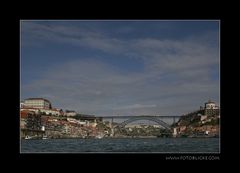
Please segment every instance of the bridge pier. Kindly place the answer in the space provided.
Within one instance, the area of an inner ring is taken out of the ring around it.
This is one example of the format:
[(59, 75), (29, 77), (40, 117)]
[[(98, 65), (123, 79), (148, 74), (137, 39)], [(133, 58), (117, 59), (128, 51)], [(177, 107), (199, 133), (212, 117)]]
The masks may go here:
[(176, 137), (177, 135), (177, 128), (174, 128), (173, 131), (173, 137)]
[(111, 131), (110, 136), (114, 136), (114, 132), (113, 121), (113, 116), (111, 119), (110, 125)]
[(114, 128), (111, 128), (111, 132), (110, 136), (114, 136)]

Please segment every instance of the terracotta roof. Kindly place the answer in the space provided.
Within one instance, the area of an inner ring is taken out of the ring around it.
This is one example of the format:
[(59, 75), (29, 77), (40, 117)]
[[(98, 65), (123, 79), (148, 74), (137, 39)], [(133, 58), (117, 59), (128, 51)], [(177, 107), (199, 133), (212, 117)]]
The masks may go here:
[(27, 118), (27, 117), (29, 113), (34, 113), (31, 111), (27, 110), (23, 110), (21, 111), (20, 112), (20, 118)]
[(60, 111), (56, 108), (52, 108), (51, 110), (58, 111)]

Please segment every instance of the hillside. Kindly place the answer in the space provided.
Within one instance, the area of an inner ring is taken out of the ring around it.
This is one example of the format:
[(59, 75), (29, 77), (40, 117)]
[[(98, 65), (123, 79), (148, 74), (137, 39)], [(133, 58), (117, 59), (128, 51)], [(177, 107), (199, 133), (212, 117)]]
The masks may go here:
[(176, 135), (175, 133), (176, 137), (218, 137), (219, 135), (219, 130), (220, 116), (218, 115), (209, 116), (205, 115), (202, 115), (197, 112), (196, 112), (181, 117), (177, 123), (172, 126), (175, 128)]

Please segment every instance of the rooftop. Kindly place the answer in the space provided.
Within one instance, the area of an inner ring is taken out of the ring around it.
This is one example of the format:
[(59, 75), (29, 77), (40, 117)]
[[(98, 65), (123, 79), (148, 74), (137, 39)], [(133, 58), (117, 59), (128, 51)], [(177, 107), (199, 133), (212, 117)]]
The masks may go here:
[(24, 100), (43, 100), (49, 102), (51, 102), (49, 100), (42, 98), (29, 98)]
[(21, 110), (20, 113), (20, 117), (23, 118), (27, 118), (27, 117), (29, 113), (34, 114), (34, 112), (27, 110)]
[(216, 103), (214, 102), (209, 99), (207, 103)]

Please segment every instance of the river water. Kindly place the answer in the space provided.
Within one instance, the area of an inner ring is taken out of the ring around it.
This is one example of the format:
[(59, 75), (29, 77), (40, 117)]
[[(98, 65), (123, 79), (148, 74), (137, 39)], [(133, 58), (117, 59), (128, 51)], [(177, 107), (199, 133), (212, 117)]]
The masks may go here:
[(20, 151), (22, 153), (122, 153), (156, 153), (154, 152), (161, 153), (219, 153), (220, 149), (219, 138), (103, 138), (101, 139), (57, 139), (35, 140), (21, 140)]

